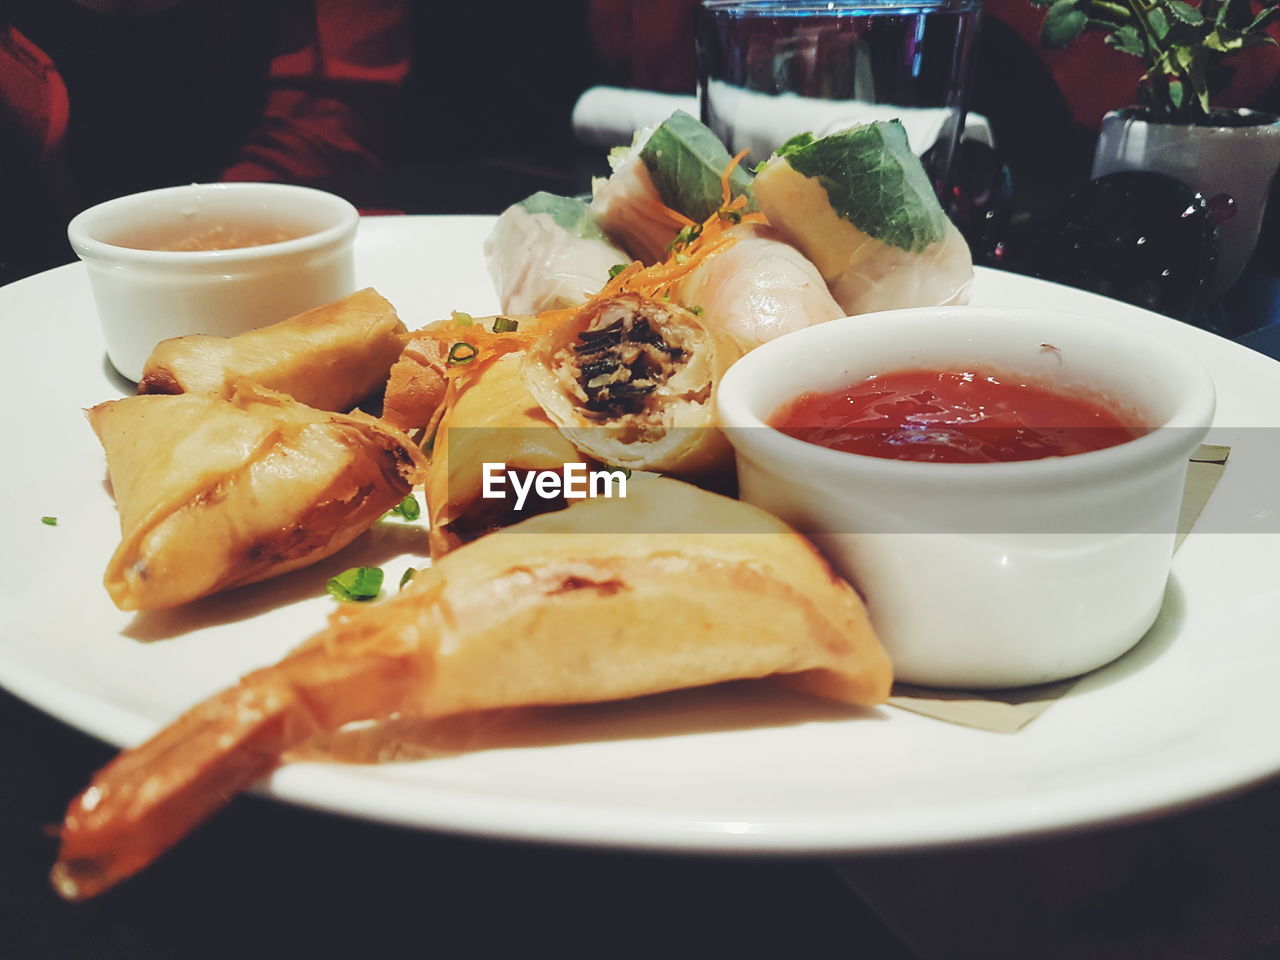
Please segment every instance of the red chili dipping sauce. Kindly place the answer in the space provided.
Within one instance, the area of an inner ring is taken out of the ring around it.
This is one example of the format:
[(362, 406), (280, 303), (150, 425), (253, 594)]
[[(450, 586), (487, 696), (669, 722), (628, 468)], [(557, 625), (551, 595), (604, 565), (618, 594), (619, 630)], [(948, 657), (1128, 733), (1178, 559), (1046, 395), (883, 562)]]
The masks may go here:
[(1133, 412), (1108, 408), (1095, 398), (1065, 394), (999, 374), (919, 369), (876, 375), (838, 391), (805, 393), (778, 410), (768, 422), (778, 430), (799, 439), (836, 450), (889, 459), (940, 462), (1009, 462), (1070, 455), (1114, 446), (1150, 432)]

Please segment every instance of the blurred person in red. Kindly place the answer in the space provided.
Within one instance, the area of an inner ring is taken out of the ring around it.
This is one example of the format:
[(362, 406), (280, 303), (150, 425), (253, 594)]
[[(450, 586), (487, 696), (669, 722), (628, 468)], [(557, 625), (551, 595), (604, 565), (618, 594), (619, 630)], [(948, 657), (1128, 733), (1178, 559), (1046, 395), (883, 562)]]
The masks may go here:
[(195, 181), (252, 180), (303, 183), (333, 190), (360, 204), (367, 177), (393, 148), (410, 60), (410, 0), (54, 0), (0, 0), (0, 282), (70, 259), (63, 232), (70, 216), (95, 202), (145, 189)]

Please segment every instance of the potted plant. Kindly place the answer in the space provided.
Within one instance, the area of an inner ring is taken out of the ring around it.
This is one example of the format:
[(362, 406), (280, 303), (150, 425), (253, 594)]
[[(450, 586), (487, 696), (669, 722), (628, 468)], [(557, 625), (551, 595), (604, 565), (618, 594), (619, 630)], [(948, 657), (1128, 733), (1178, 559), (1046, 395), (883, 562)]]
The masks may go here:
[(1144, 65), (1135, 106), (1109, 113), (1103, 120), (1095, 153), (1093, 177), (1124, 170), (1145, 170), (1169, 174), (1193, 187), (1205, 197), (1222, 228), (1222, 245), (1214, 288), (1221, 293), (1236, 279), (1256, 244), (1271, 180), (1280, 164), (1280, 117), (1252, 111), (1215, 109), (1212, 99), (1231, 74), (1226, 61), (1241, 50), (1277, 43), (1266, 31), (1269, 25), (1280, 20), (1280, 0), (1198, 0), (1030, 0), (1035, 5), (1048, 7), (1041, 29), (1041, 44), (1048, 49), (1064, 49), (1088, 30), (1105, 32), (1107, 44), (1122, 53), (1138, 57)]

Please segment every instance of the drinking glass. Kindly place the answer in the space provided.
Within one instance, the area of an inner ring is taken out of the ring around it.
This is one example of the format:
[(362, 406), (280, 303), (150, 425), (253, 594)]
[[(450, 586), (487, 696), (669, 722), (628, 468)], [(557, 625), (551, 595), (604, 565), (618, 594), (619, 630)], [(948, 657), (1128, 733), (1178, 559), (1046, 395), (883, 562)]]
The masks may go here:
[(897, 0), (704, 0), (699, 8), (696, 37), (702, 119), (734, 153), (747, 148), (749, 162), (759, 162), (795, 133), (808, 132), (821, 136), (863, 121), (898, 119), (904, 124), (914, 151), (922, 157), (941, 200), (950, 191), (955, 150), (965, 123), (974, 45), (982, 0), (924, 0), (910, 4)]

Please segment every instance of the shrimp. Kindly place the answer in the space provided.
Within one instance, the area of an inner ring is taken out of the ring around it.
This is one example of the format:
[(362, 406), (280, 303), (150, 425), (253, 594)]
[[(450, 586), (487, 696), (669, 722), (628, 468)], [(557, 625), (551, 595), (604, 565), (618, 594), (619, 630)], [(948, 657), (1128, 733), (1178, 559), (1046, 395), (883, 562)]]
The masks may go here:
[(871, 627), (861, 600), (802, 537), (763, 510), (671, 479), (636, 481), (626, 499), (587, 499), (459, 547), (419, 574), (398, 595), (364, 608), (339, 610), (326, 629), (274, 666), (258, 670), (185, 714), (158, 735), (110, 762), (69, 805), (52, 883), (66, 899), (89, 898), (143, 868), (236, 794), (279, 766), (287, 752), (353, 721), (463, 716), (501, 708), (614, 700), (731, 680), (781, 675), (805, 692), (851, 704), (872, 705), (885, 701), (892, 680), (890, 663)]

